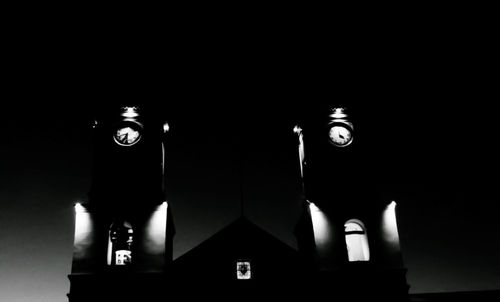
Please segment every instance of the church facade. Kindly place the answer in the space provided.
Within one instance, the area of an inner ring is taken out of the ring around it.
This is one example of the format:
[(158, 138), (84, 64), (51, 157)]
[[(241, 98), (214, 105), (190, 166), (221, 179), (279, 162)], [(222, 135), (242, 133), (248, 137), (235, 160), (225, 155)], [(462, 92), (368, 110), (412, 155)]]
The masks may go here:
[(124, 301), (140, 301), (166, 300), (171, 294), (181, 297), (256, 298), (273, 296), (291, 298), (298, 294), (316, 297), (363, 299), (376, 297), (388, 301), (404, 301), (408, 295), (406, 272), (402, 259), (397, 226), (397, 202), (379, 197), (375, 189), (376, 171), (367, 171), (363, 150), (365, 127), (357, 112), (338, 106), (319, 107), (301, 118), (294, 129), (297, 139), (298, 160), (303, 191), (303, 212), (294, 231), (299, 249), (293, 249), (254, 224), (243, 216), (189, 252), (173, 261), (172, 253), (175, 230), (172, 212), (165, 196), (165, 164), (169, 127), (159, 112), (149, 107), (132, 104), (116, 106), (108, 106), (100, 112), (94, 125), (94, 159), (92, 182), (87, 201), (75, 204), (75, 232), (72, 270), (69, 276), (71, 285), (68, 297), (70, 302), (99, 300)]

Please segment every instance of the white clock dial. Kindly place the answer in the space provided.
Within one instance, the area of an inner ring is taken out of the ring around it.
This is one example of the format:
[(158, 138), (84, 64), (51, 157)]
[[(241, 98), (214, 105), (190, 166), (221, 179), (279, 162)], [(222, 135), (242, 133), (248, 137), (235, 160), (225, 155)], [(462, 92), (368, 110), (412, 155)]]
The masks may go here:
[(333, 145), (340, 147), (344, 147), (350, 144), (351, 143), (353, 138), (351, 130), (347, 127), (342, 125), (335, 125), (330, 128), (329, 135), (330, 141), (331, 141)]
[(114, 135), (114, 139), (117, 144), (124, 146), (130, 146), (135, 144), (140, 140), (141, 136), (141, 128), (138, 124), (132, 123), (127, 123), (117, 128), (117, 129)]

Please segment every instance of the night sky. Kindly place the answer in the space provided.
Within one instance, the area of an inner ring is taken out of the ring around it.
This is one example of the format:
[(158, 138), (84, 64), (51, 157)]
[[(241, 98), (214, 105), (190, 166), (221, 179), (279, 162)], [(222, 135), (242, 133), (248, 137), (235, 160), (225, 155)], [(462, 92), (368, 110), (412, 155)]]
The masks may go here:
[[(292, 232), (300, 213), (300, 194), (298, 158), (292, 129), (300, 113), (321, 102), (337, 102), (363, 109), (369, 122), (373, 143), (369, 158), (380, 171), (380, 191), (398, 202), (399, 233), (411, 292), (427, 292), (499, 289), (500, 279), (498, 204), (498, 177), (497, 116), (493, 108), (499, 93), (492, 94), (492, 80), (488, 77), (490, 48), (483, 36), (461, 31), (420, 31), (414, 27), (402, 37), (400, 31), (383, 32), (367, 31), (356, 38), (336, 35), (343, 43), (332, 44), (304, 32), (284, 33), (279, 26), (263, 35), (254, 35), (247, 27), (245, 35), (236, 35), (223, 27), (190, 29), (191, 35), (169, 35), (168, 41), (140, 44), (144, 60), (127, 60), (134, 52), (116, 47), (101, 34), (96, 41), (79, 30), (72, 39), (54, 25), (42, 29), (30, 27), (12, 39), (2, 104), (0, 166), (0, 299), (7, 301), (65, 301), (69, 289), (74, 225), (73, 203), (85, 199), (90, 185), (91, 129), (95, 109), (104, 103), (126, 99), (162, 103), (171, 128), (167, 157), (168, 199), (172, 207), (177, 232), (174, 241), (174, 258), (178, 257), (238, 217), (241, 209), (241, 184), (243, 188), (244, 213), (251, 220), (292, 247), (297, 247)], [(120, 38), (120, 46), (130, 46), (128, 40)], [(187, 31), (185, 23), (176, 27)]]

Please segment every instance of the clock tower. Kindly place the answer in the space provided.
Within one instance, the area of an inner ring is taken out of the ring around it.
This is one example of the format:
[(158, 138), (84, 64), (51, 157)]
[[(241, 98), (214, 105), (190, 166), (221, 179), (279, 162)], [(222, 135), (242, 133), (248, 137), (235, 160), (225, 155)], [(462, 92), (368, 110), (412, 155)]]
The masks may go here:
[(312, 295), (348, 298), (364, 300), (371, 300), (375, 297), (385, 301), (403, 301), (407, 299), (408, 287), (400, 246), (396, 215), (397, 201), (385, 198), (378, 190), (378, 180), (383, 176), (368, 159), (374, 157), (367, 154), (375, 149), (369, 130), (375, 126), (368, 121), (368, 116), (358, 109), (339, 106), (322, 106), (306, 112), (294, 130), (298, 137), (298, 148), (304, 200), (304, 211), (296, 228), (296, 233), (299, 251), (311, 268), (309, 289)]
[(68, 296), (70, 302), (85, 301), (139, 301), (158, 296), (166, 290), (169, 266), (172, 260), (172, 241), (174, 229), (169, 206), (166, 200), (164, 172), (165, 165), (166, 139), (168, 128), (157, 108), (134, 104), (121, 104), (117, 106), (106, 105), (98, 111), (93, 127), (93, 139), (94, 151), (91, 187), (86, 201), (75, 203), (75, 231), (72, 270), (69, 276), (71, 287)]

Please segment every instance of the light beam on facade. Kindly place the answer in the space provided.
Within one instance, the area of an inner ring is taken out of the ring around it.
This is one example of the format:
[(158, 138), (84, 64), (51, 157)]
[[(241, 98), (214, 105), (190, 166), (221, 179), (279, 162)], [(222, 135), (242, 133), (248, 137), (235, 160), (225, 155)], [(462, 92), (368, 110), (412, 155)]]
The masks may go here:
[(382, 235), (385, 241), (396, 251), (400, 251), (400, 246), (398, 230), (395, 210), (396, 208), (396, 202), (392, 201), (385, 209), (383, 213), (382, 220)]
[(167, 212), (168, 206), (167, 202), (162, 202), (152, 214), (150, 218), (147, 223), (145, 231), (145, 243), (147, 250), (153, 253), (159, 254), (165, 251), (166, 234), (167, 218)]
[(313, 227), (314, 236), (316, 247), (319, 257), (328, 257), (332, 248), (333, 242), (333, 235), (331, 222), (324, 212), (319, 209), (314, 203), (310, 203), (309, 205)]
[(93, 231), (93, 225), (91, 217), (87, 210), (81, 203), (77, 202), (74, 207), (75, 213), (75, 225), (74, 244), (74, 248), (75, 258), (82, 256), (79, 254), (83, 253), (91, 240), (91, 236)]

